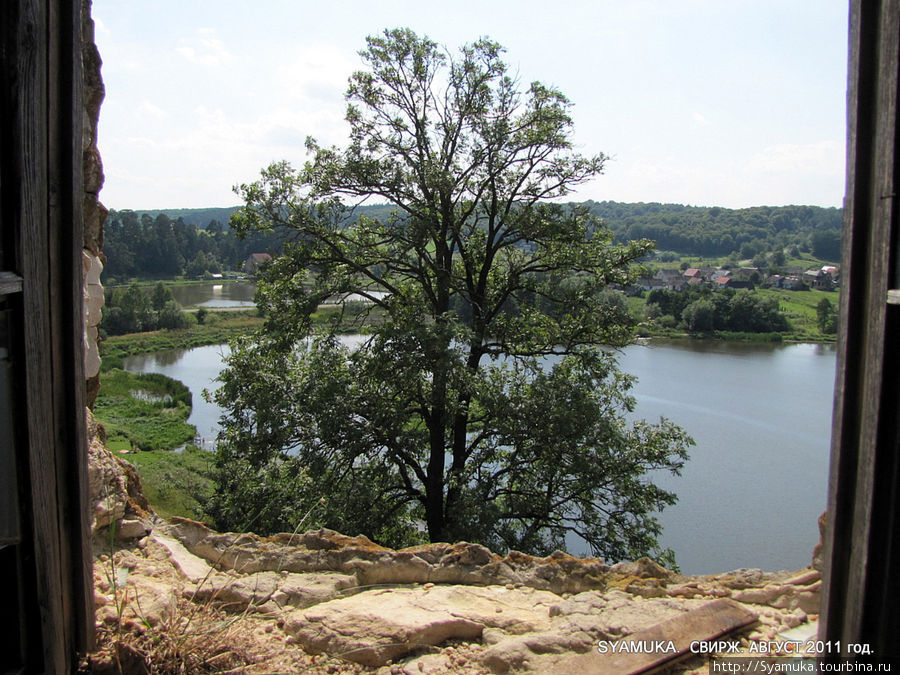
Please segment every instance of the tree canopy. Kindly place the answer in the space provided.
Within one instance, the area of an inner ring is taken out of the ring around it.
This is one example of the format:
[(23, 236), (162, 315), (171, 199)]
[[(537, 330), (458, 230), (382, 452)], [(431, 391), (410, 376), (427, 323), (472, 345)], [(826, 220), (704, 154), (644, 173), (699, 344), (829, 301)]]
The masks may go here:
[(586, 202), (586, 206), (605, 221), (619, 240), (647, 238), (655, 241), (658, 248), (690, 255), (724, 256), (736, 251), (742, 258), (752, 258), (763, 251), (775, 253), (794, 246), (813, 252), (816, 257), (835, 262), (840, 262), (840, 240), (842, 225), (842, 209), (811, 206), (754, 207), (739, 209), (688, 206), (676, 204), (597, 202)]
[[(731, 253), (756, 260), (768, 260), (779, 267), (785, 264), (784, 250), (796, 247), (811, 251), (819, 258), (836, 262), (840, 260), (841, 209), (805, 206), (757, 207), (741, 209), (687, 206), (676, 204), (634, 204), (586, 201), (581, 206), (602, 219), (618, 241), (640, 238), (653, 239), (660, 250), (656, 259), (669, 262), (683, 255), (727, 255)], [(181, 274), (194, 277), (227, 269), (238, 270), (250, 253), (279, 252), (282, 238), (275, 232), (257, 232), (240, 240), (216, 218), (227, 219), (238, 207), (216, 209), (175, 209), (162, 212), (111, 211), (105, 225), (104, 251), (108, 259), (103, 278), (163, 277)], [(388, 221), (395, 208), (386, 204), (365, 204), (354, 209), (355, 216)]]
[[(111, 211), (104, 227), (104, 252), (108, 258), (103, 274), (104, 283), (111, 278), (120, 281), (136, 277), (147, 278), (173, 278), (177, 276), (200, 277), (207, 273), (222, 273), (225, 269), (240, 270), (244, 262), (251, 253), (267, 252), (280, 246), (278, 235), (258, 233), (240, 239), (216, 220), (209, 221), (203, 230), (179, 216), (173, 220), (163, 211), (152, 217), (148, 213), (139, 214), (131, 210)], [(219, 209), (212, 212), (229, 210)], [(201, 215), (206, 212), (198, 210)]]
[[(609, 286), (633, 279), (632, 263), (653, 249), (649, 240), (613, 245), (610, 233), (585, 208), (557, 203), (575, 187), (602, 172), (606, 156), (584, 156), (572, 151), (570, 103), (557, 89), (535, 82), (525, 88), (510, 74), (499, 45), (483, 38), (452, 53), (402, 28), (369, 38), (361, 54), (366, 68), (351, 76), (347, 95), (350, 138), (346, 148), (324, 147), (309, 139), (310, 160), (298, 171), (282, 161), (265, 168), (259, 181), (237, 188), (246, 205), (232, 218), (232, 227), (243, 233), (278, 230), (292, 233), (258, 283), (257, 301), (267, 319), (257, 336), (236, 342), (216, 398), (226, 411), (216, 459), (219, 486), (209, 509), (220, 527), (273, 531), (296, 528), (304, 517), (351, 534), (360, 532), (391, 546), (421, 541), (423, 528), (431, 541), (470, 540), (499, 549), (546, 553), (565, 546), (568, 533), (580, 535), (595, 553), (614, 560), (658, 553), (656, 514), (676, 497), (654, 484), (648, 471), (680, 471), (691, 439), (670, 422), (629, 422), (636, 401), (627, 394), (633, 380), (617, 370), (613, 348), (628, 343), (632, 327), (624, 304)], [(336, 323), (317, 333), (310, 316), (325, 301), (364, 304), (369, 334), (350, 349), (335, 338)], [(372, 219), (358, 214), (355, 206), (372, 197), (392, 205), (390, 218)]]

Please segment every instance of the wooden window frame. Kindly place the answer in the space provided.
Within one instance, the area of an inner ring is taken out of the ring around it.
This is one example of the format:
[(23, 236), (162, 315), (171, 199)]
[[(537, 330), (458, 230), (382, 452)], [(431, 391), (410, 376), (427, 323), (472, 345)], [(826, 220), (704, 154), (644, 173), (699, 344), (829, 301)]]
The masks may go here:
[[(93, 640), (92, 572), (87, 505), (87, 454), (84, 412), (83, 331), (81, 263), (83, 216), (82, 135), (83, 131), (82, 14), (90, 4), (75, 0), (8, 0), (0, 3), (0, 113), (0, 270), (21, 279), (21, 288), (3, 296), (10, 319), (9, 353), (16, 400), (13, 404), (21, 534), (15, 557), (21, 645), (17, 658), (0, 662), (6, 672), (68, 672)], [(821, 639), (849, 643), (866, 644), (878, 655), (890, 654), (900, 630), (900, 587), (900, 421), (900, 237), (896, 188), (900, 86), (900, 0), (850, 0), (847, 186), (844, 215), (841, 316), (826, 534)]]
[(9, 357), (13, 387), (14, 442), (18, 476), (20, 542), (15, 545), (14, 586), (19, 601), (19, 650), (0, 653), (0, 672), (72, 672), (77, 656), (92, 646), (94, 625), (92, 560), (89, 531), (82, 299), (83, 184), (82, 153), (83, 121), (82, 0), (12, 0), (0, 3), (0, 75), (2, 79), (0, 139), (0, 270), (21, 279), (21, 291), (4, 296), (9, 315)]

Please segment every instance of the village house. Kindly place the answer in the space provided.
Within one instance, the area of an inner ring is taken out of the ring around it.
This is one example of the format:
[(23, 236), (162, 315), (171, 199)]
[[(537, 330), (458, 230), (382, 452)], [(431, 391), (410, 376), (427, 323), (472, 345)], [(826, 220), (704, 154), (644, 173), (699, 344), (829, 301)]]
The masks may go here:
[(683, 289), (687, 282), (679, 269), (660, 269), (655, 276), (658, 279), (662, 281), (664, 285), (663, 287), (669, 290), (679, 291)]
[(653, 277), (644, 276), (636, 280), (631, 288), (625, 291), (627, 295), (640, 295), (640, 291), (648, 292), (653, 290), (665, 288), (665, 283), (660, 279)]
[(700, 269), (696, 268), (689, 268), (684, 271), (683, 276), (689, 281), (692, 279), (703, 279), (703, 275)]
[(789, 290), (801, 291), (802, 290), (808, 290), (808, 288), (804, 282), (797, 275), (791, 275), (789, 276), (785, 276), (782, 281), (780, 287)]
[(693, 276), (687, 279), (687, 283), (689, 287), (696, 287), (701, 286), (706, 284), (706, 282), (702, 276)]
[(259, 267), (265, 263), (269, 262), (271, 259), (271, 255), (267, 253), (251, 253), (243, 264), (243, 269), (247, 274), (254, 275), (257, 273)]
[(811, 269), (803, 273), (803, 280), (810, 288), (818, 290), (831, 290), (833, 287), (832, 277), (821, 269)]
[(754, 283), (758, 283), (762, 279), (762, 275), (759, 269), (755, 267), (742, 267), (732, 273), (732, 278), (739, 281), (749, 281)]

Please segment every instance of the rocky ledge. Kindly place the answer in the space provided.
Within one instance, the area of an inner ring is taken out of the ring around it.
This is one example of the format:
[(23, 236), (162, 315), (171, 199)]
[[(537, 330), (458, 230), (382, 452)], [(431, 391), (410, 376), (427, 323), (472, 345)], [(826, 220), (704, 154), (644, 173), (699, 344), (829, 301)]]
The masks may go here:
[[(151, 533), (110, 556), (99, 557), (95, 571), (99, 627), (152, 632), (157, 625), (171, 632), (172, 614), (194, 611), (184, 607), (211, 608), (231, 616), (220, 624), (245, 626), (229, 642), (249, 639), (259, 655), (243, 663), (244, 672), (270, 672), (276, 661), (289, 670), (302, 667), (305, 672), (472, 673), (545, 672), (572, 655), (595, 650), (598, 640), (615, 641), (721, 598), (728, 598), (758, 615), (758, 623), (731, 637), (748, 647), (751, 641), (773, 641), (779, 633), (817, 618), (820, 576), (813, 568), (792, 573), (739, 570), (717, 575), (687, 577), (673, 573), (646, 559), (610, 566), (597, 559), (578, 559), (561, 552), (542, 558), (514, 552), (502, 557), (475, 543), (435, 544), (395, 551), (378, 546), (364, 537), (349, 537), (327, 530), (269, 537), (248, 534), (218, 533), (190, 519), (156, 523)], [(707, 657), (696, 656), (676, 666), (677, 670), (704, 672)]]
[[(570, 670), (573, 655), (596, 653), (598, 641), (618, 641), (721, 599), (756, 616), (757, 622), (728, 635), (745, 649), (818, 619), (820, 571), (770, 572), (748, 569), (707, 576), (681, 576), (646, 559), (609, 566), (598, 559), (580, 559), (561, 552), (538, 558), (513, 551), (502, 557), (475, 543), (433, 544), (400, 550), (386, 549), (361, 536), (351, 537), (328, 530), (263, 537), (252, 534), (218, 533), (191, 519), (157, 519), (142, 494), (139, 478), (131, 465), (113, 456), (105, 447), (102, 430), (91, 418), (90, 490), (94, 508), (95, 600), (101, 649), (84, 660), (85, 672), (225, 672), (258, 673), (290, 672), (467, 673), (543, 672)], [(705, 672), (710, 655), (697, 655), (670, 666), (667, 672)]]

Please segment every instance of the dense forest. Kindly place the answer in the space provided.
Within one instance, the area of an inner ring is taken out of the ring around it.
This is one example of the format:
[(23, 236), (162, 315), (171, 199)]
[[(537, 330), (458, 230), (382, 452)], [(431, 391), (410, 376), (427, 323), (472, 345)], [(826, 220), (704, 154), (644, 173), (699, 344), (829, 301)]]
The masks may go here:
[(656, 242), (658, 250), (698, 256), (727, 256), (734, 252), (744, 259), (750, 259), (759, 254), (793, 247), (812, 252), (816, 258), (839, 262), (842, 219), (842, 209), (810, 206), (757, 207), (734, 209), (651, 203), (586, 202), (590, 210), (604, 220), (619, 240), (648, 238)]
[[(586, 205), (606, 222), (618, 242), (646, 238), (656, 242), (657, 250), (695, 256), (727, 256), (733, 254), (743, 259), (791, 248), (810, 252), (819, 259), (839, 262), (842, 215), (841, 209), (807, 206), (759, 207), (736, 209), (685, 206), (676, 204), (600, 202), (588, 201)], [(250, 233), (242, 240), (231, 231), (228, 220), (237, 207), (201, 209), (177, 209), (139, 212), (129, 210), (111, 211), (105, 226), (104, 252), (108, 258), (103, 281), (143, 278), (201, 277), (205, 274), (239, 269), (250, 253), (273, 252), (280, 248), (281, 238), (277, 233)], [(390, 208), (382, 205), (360, 206), (357, 214), (381, 220), (388, 218)]]
[[(242, 239), (236, 236), (225, 223), (216, 219), (205, 222), (202, 227), (177, 215), (174, 220), (167, 212), (158, 212), (154, 215), (127, 210), (110, 212), (104, 227), (104, 242), (103, 251), (107, 259), (103, 275), (104, 283), (127, 281), (132, 278), (173, 278), (179, 276), (194, 278), (227, 270), (239, 270), (250, 254), (277, 250), (282, 240), (275, 234), (254, 233)], [(236, 209), (218, 209), (214, 210), (197, 210), (205, 213), (220, 211), (225, 218)]]
[(713, 293), (708, 286), (679, 292), (657, 289), (650, 292), (647, 299), (647, 316), (661, 325), (678, 326), (693, 333), (716, 331), (759, 333), (779, 332), (789, 330), (790, 326), (785, 316), (780, 310), (778, 301), (770, 297), (758, 297), (748, 291), (735, 291), (731, 289)]

